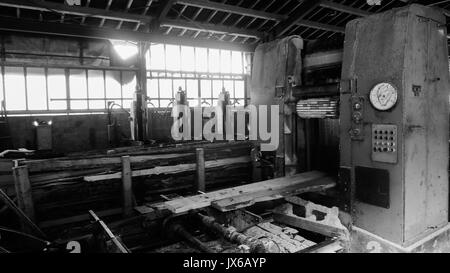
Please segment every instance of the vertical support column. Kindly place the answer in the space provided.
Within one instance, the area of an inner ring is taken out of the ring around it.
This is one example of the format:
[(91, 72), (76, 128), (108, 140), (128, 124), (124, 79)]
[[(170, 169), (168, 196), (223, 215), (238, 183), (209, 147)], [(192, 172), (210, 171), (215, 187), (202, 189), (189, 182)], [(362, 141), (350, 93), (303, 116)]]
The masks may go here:
[(202, 148), (197, 148), (196, 151), (196, 190), (198, 191), (205, 192), (205, 168), (204, 149)]
[(17, 198), (19, 207), (31, 220), (31, 221), (35, 221), (35, 216), (34, 205), (32, 197), (32, 192), (28, 172), (28, 168), (25, 166), (17, 166), (13, 168), (13, 173), (14, 179)]
[(131, 169), (130, 156), (122, 156), (121, 161), (122, 159), (122, 178), (123, 200), (123, 205), (124, 213), (123, 211), (124, 216), (128, 216), (132, 214), (133, 206), (133, 201), (132, 180), (132, 174)]
[(146, 59), (145, 52), (146, 54), (147, 44), (144, 42), (138, 42), (138, 53), (137, 64), (139, 69), (137, 73), (137, 86), (135, 96), (135, 119), (134, 124), (135, 128), (133, 128), (135, 135), (135, 140), (139, 141), (143, 141), (147, 140), (147, 100), (146, 102), (147, 94), (147, 78)]

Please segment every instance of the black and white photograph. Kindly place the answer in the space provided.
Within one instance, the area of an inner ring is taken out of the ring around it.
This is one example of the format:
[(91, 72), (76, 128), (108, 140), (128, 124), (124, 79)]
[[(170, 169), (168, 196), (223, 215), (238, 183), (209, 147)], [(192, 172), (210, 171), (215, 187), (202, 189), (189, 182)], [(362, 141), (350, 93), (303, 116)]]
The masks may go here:
[(449, 168), (450, 129), (449, 0), (0, 0), (0, 260), (14, 254), (82, 256), (100, 254), (138, 254), (150, 263), (165, 263), (166, 267), (194, 272), (264, 270), (287, 262), (295, 264), (301, 255), (373, 253), (450, 253)]

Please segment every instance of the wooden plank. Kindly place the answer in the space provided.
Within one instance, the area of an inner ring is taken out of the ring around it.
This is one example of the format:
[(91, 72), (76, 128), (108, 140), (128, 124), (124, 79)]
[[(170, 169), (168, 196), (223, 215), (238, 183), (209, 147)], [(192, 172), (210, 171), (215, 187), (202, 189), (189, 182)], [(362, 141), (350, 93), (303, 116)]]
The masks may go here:
[(250, 195), (257, 199), (265, 196), (276, 195), (288, 192), (297, 193), (317, 191), (333, 187), (335, 186), (335, 181), (324, 173), (316, 171), (312, 171), (288, 177), (283, 177), (256, 183), (225, 189), (204, 194), (165, 202), (165, 204), (172, 213), (182, 213), (197, 209), (204, 208), (210, 206), (212, 202), (223, 199), (228, 198), (245, 195)]
[(35, 215), (34, 206), (31, 187), (28, 175), (28, 170), (26, 166), (13, 167), (13, 173), (15, 185), (17, 199), (18, 199), (19, 208), (23, 210), (26, 215), (33, 221), (35, 221)]
[(202, 148), (197, 148), (196, 151), (196, 190), (198, 191), (205, 192), (205, 166), (204, 149)]
[(278, 222), (284, 224), (294, 227), (321, 234), (330, 237), (338, 237), (343, 234), (343, 230), (332, 226), (322, 224), (322, 223), (304, 218), (287, 215), (279, 213), (273, 213), (273, 219)]
[(211, 206), (218, 210), (222, 212), (226, 212), (235, 210), (247, 207), (252, 205), (255, 204), (255, 200), (252, 196), (244, 195), (243, 196), (239, 196), (227, 198), (211, 202)]
[[(54, 159), (36, 160), (22, 161), (21, 164), (23, 165), (27, 165), (29, 169), (29, 172), (41, 172), (63, 170), (69, 170), (89, 168), (93, 168), (101, 166), (113, 165), (120, 166), (121, 162), (122, 162), (121, 157), (117, 156), (118, 157), (104, 157), (98, 158), (76, 159), (70, 159), (64, 158)], [(191, 153), (180, 154), (179, 153), (175, 154), (167, 154), (151, 155), (131, 156), (129, 161), (133, 164), (150, 162), (151, 161), (158, 161), (166, 159), (176, 159), (182, 157), (192, 156), (195, 154)]]
[(107, 246), (107, 250), (110, 250), (115, 253), (130, 253), (130, 252), (126, 246), (118, 239), (108, 227), (92, 210), (88, 210), (90, 215), (96, 223), (100, 226), (101, 230), (113, 244), (113, 246), (112, 244), (109, 249)]
[[(173, 174), (196, 170), (196, 164), (180, 164), (173, 166), (160, 166), (149, 169), (137, 170), (132, 171), (132, 177), (153, 175), (166, 174)], [(249, 156), (245, 156), (233, 158), (223, 159), (208, 161), (204, 164), (206, 168), (211, 168), (220, 167), (228, 165), (238, 164), (250, 162), (251, 160)], [(89, 176), (85, 176), (84, 179), (85, 181), (90, 182), (100, 181), (112, 179), (120, 179), (122, 175), (121, 172), (116, 172), (116, 173), (100, 175)]]
[(133, 210), (133, 199), (132, 182), (131, 167), (130, 160), (130, 156), (123, 156), (122, 159), (122, 181), (123, 197), (123, 201), (124, 215), (127, 216), (132, 214)]

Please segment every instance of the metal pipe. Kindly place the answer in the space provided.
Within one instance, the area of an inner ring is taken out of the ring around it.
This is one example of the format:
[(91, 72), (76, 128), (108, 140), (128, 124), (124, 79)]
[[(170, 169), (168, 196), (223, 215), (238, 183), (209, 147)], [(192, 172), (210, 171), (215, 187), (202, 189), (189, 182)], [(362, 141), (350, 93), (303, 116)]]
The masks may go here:
[(211, 229), (216, 233), (222, 236), (226, 239), (232, 242), (248, 246), (251, 253), (277, 253), (281, 251), (276, 244), (272, 240), (266, 239), (267, 240), (251, 238), (245, 235), (236, 231), (236, 228), (232, 227), (233, 226), (225, 227), (218, 223), (213, 217), (205, 216), (199, 213), (193, 215), (195, 215), (200, 221), (203, 225)]
[(217, 253), (202, 242), (190, 234), (184, 227), (179, 224), (172, 224), (171, 229), (174, 233), (178, 235), (193, 245), (197, 248), (206, 253)]

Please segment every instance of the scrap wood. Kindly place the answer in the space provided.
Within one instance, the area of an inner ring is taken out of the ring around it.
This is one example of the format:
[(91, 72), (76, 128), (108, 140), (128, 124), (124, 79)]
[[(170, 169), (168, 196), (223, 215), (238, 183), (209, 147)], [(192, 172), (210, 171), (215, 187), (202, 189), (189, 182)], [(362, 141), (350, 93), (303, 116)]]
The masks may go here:
[(311, 246), (315, 244), (315, 243), (300, 236), (296, 235), (290, 235), (283, 232), (281, 228), (271, 223), (267, 222), (268, 223), (261, 223), (245, 231), (245, 234), (254, 238), (266, 237), (269, 238), (277, 244), (281, 252), (288, 253), (294, 253), (301, 250)]
[[(318, 233), (330, 237), (337, 237), (344, 240), (348, 240), (349, 236), (349, 233), (347, 229), (339, 220), (339, 209), (336, 207), (330, 208), (309, 202), (297, 197), (285, 198), (290, 202), (279, 206), (273, 210), (273, 219), (278, 222), (290, 226)], [(294, 207), (293, 203), (304, 208), (304, 217), (296, 215), (294, 212)], [(322, 215), (319, 220), (317, 215)]]
[(334, 187), (336, 183), (335, 180), (328, 176), (324, 173), (316, 171), (312, 171), (291, 176), (278, 178), (260, 182), (245, 185), (216, 191), (211, 192), (204, 194), (168, 201), (165, 203), (168, 209), (173, 213), (184, 213), (192, 210), (204, 208), (210, 206), (212, 202), (228, 198), (233, 198), (246, 195), (253, 196), (256, 200), (270, 196), (277, 197), (281, 195), (297, 194), (307, 192), (318, 191)]
[[(152, 175), (167, 174), (173, 174), (185, 172), (190, 171), (195, 171), (196, 167), (196, 164), (178, 164), (180, 165), (168, 166), (158, 166), (150, 169), (136, 170), (132, 171), (132, 177)], [(206, 168), (211, 168), (222, 167), (224, 166), (251, 162), (251, 158), (248, 156), (244, 156), (240, 157), (223, 159), (208, 161), (204, 164)], [(99, 175), (87, 176), (84, 177), (84, 180), (88, 182), (92, 182), (113, 179), (119, 179), (123, 176), (121, 172), (115, 172), (117, 173)]]

